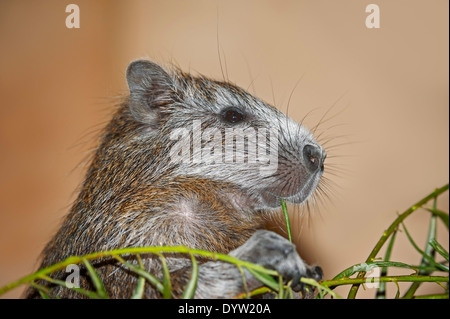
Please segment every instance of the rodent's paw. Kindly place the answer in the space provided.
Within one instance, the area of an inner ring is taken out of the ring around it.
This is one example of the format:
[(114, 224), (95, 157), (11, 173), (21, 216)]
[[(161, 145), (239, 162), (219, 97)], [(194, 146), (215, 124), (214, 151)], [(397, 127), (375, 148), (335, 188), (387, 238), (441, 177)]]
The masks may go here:
[(322, 269), (318, 266), (310, 266), (305, 263), (298, 254), (294, 245), (283, 237), (273, 232), (264, 230), (260, 230), (255, 233), (247, 242), (229, 254), (243, 260), (264, 266), (266, 268), (276, 270), (284, 278), (285, 282), (291, 282), (292, 288), (296, 291), (304, 291), (305, 286), (300, 281), (301, 277), (311, 278), (317, 281), (321, 280), (323, 276)]

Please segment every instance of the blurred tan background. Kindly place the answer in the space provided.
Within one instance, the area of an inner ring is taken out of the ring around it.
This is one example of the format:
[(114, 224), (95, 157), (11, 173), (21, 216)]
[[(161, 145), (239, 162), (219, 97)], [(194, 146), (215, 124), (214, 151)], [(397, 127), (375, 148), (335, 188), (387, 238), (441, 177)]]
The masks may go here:
[[(311, 211), (300, 209), (293, 212), (294, 234), (300, 252), (308, 262), (321, 264), (328, 279), (349, 266), (364, 261), (384, 230), (401, 212), (436, 188), (449, 182), (449, 66), (448, 1), (181, 1), (35, 1), (1, 0), (0, 7), (0, 286), (36, 270), (38, 254), (55, 231), (74, 198), (86, 168), (83, 160), (95, 144), (97, 132), (110, 118), (112, 106), (127, 90), (124, 74), (127, 64), (133, 59), (147, 57), (162, 63), (175, 62), (183, 69), (222, 79), (219, 54), (229, 79), (286, 112), (290, 94), (289, 115), (300, 122), (308, 112), (304, 124), (313, 128), (324, 115), (326, 120), (316, 131), (328, 151), (326, 193)], [(417, 211), (406, 223), (420, 246), (424, 246), (429, 214)], [(417, 264), (421, 260), (400, 233), (393, 259)], [(81, 13), (81, 29), (67, 29), (65, 6), (70, 3), (78, 3)], [(373, 2), (379, 5), (381, 13), (381, 29), (367, 29), (365, 6)], [(448, 249), (448, 232), (440, 226), (440, 242)], [(448, 211), (449, 202), (447, 193), (439, 202), (439, 208)], [(1, 297), (18, 297), (22, 289), (18, 289)], [(372, 298), (374, 290), (368, 289), (359, 296)], [(437, 285), (426, 291), (442, 291)], [(337, 290), (345, 296), (348, 288)]]

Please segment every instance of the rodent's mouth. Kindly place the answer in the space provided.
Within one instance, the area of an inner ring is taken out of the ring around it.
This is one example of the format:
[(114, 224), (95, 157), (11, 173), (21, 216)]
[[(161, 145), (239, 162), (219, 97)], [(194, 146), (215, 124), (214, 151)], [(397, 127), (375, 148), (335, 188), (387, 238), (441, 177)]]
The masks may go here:
[(273, 187), (265, 190), (261, 193), (261, 197), (264, 204), (268, 206), (268, 208), (277, 208), (281, 207), (281, 199), (294, 204), (298, 204), (302, 203), (308, 199), (312, 195), (318, 184), (322, 175), (322, 171), (319, 171), (314, 174), (310, 175), (308, 179), (303, 183), (296, 192), (291, 195), (286, 194), (282, 194), (285, 187)]

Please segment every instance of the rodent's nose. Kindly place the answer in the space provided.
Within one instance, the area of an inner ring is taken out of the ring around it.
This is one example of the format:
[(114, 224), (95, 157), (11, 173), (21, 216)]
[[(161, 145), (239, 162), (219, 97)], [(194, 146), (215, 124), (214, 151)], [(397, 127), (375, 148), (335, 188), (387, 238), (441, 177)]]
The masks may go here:
[(312, 172), (318, 171), (319, 167), (322, 172), (324, 171), (324, 162), (326, 157), (326, 153), (325, 152), (321, 147), (316, 145), (309, 144), (304, 147), (303, 152), (303, 157), (305, 166)]

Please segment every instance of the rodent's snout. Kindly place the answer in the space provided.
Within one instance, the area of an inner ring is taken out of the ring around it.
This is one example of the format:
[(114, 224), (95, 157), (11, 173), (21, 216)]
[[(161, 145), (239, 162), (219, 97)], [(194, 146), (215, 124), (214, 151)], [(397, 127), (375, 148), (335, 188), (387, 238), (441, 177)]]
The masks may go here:
[(316, 145), (309, 144), (304, 147), (303, 152), (303, 157), (305, 166), (306, 166), (311, 173), (316, 172), (319, 168), (322, 173), (324, 170), (324, 163), (326, 156), (326, 152), (320, 146)]

